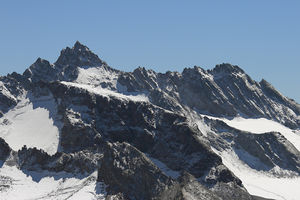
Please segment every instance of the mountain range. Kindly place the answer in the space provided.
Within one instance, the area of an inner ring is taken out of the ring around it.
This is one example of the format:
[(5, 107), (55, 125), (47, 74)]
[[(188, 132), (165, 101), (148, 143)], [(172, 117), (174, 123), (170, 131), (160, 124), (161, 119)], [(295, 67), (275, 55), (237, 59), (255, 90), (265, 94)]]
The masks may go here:
[(208, 200), (223, 199), (227, 200), (299, 199), (300, 171), (300, 105), (292, 99), (286, 97), (265, 80), (255, 81), (238, 66), (225, 63), (217, 65), (212, 70), (206, 70), (200, 67), (186, 68), (181, 72), (172, 72), (160, 73), (140, 67), (131, 72), (125, 72), (112, 68), (86, 47), (77, 41), (73, 47), (63, 49), (55, 63), (39, 58), (22, 74), (14, 73), (0, 77), (0, 195), (2, 199), (133, 199), (199, 199)]

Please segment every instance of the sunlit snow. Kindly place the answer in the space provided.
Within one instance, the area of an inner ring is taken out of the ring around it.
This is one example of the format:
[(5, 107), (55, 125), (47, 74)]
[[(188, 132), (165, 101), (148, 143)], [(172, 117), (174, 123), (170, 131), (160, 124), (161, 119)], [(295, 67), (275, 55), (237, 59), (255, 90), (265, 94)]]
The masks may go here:
[[(213, 149), (216, 153), (220, 155), (224, 164), (238, 177), (242, 180), (243, 184), (250, 194), (263, 197), (268, 198), (279, 200), (296, 200), (300, 199), (300, 191), (298, 187), (300, 186), (300, 177), (290, 178), (278, 178), (274, 176), (267, 172), (259, 171), (251, 168), (242, 161), (239, 158), (234, 151), (224, 151), (220, 152), (215, 149)], [(300, 151), (300, 131), (290, 129), (274, 121), (262, 118), (256, 119), (247, 119), (239, 117), (231, 120), (223, 118), (219, 118), (203, 115), (212, 119), (222, 120), (230, 126), (236, 128), (240, 130), (247, 131), (256, 134), (262, 134), (268, 132), (274, 131), (279, 132), (284, 136)], [(283, 170), (279, 168), (278, 170)]]
[(300, 184), (300, 177), (290, 178), (278, 178), (270, 175), (264, 172), (254, 170), (241, 161), (236, 154), (232, 151), (228, 151), (218, 152), (215, 149), (215, 152), (219, 154), (222, 158), (222, 162), (238, 177), (242, 180), (243, 184), (249, 193), (253, 195), (279, 200), (299, 200), (300, 196), (300, 192), (299, 188)]
[(43, 150), (50, 154), (54, 154), (57, 152), (59, 143), (59, 125), (56, 118), (56, 106), (53, 98), (49, 96), (45, 97), (37, 98), (25, 98), (18, 103), (15, 107), (9, 110), (0, 120), (0, 135), (9, 145), (12, 149), (16, 151), (20, 149), (25, 145), (28, 147), (35, 147)]
[(240, 130), (247, 131), (256, 134), (261, 134), (269, 132), (279, 132), (288, 140), (300, 151), (300, 130), (293, 130), (277, 122), (263, 118), (259, 118), (255, 119), (251, 118), (248, 119), (240, 117), (237, 117), (231, 120), (224, 118), (218, 118), (205, 115), (202, 115), (212, 119), (217, 119), (223, 121), (230, 126)]
[(62, 83), (66, 85), (80, 88), (84, 89), (92, 93), (107, 97), (111, 97), (118, 98), (123, 100), (140, 101), (145, 101), (143, 102), (149, 101), (147, 96), (143, 95), (144, 94), (132, 95), (127, 95), (120, 93), (107, 89), (105, 89), (101, 87), (95, 87), (91, 85), (87, 85), (70, 82), (64, 82), (64, 81), (60, 83)]
[[(20, 170), (15, 166), (11, 167), (4, 164), (0, 169), (1, 178), (0, 181), (0, 199), (7, 200), (24, 200), (35, 199), (58, 200), (62, 200), (67, 199), (72, 200), (83, 199), (88, 200), (105, 199), (105, 186), (102, 182), (97, 182), (97, 172), (94, 173), (85, 177), (83, 175), (77, 176), (63, 172), (57, 173), (52, 173), (47, 171), (41, 172), (24, 172)], [(4, 187), (7, 185), (9, 187)]]
[(104, 67), (100, 66), (98, 67), (91, 67), (83, 68), (85, 67), (78, 68), (78, 76), (75, 82), (81, 84), (98, 86), (102, 83), (110, 83), (113, 88), (116, 88), (117, 84), (117, 79), (118, 77), (116, 73), (108, 71)]

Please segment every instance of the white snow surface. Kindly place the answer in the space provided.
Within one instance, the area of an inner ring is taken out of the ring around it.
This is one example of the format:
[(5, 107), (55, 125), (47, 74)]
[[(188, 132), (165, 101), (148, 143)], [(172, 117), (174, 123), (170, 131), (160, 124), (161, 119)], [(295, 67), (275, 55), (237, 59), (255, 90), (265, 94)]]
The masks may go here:
[(110, 97), (118, 98), (127, 101), (138, 101), (147, 102), (149, 101), (148, 97), (143, 94), (139, 94), (135, 95), (130, 94), (126, 95), (118, 92), (107, 89), (105, 89), (100, 86), (96, 87), (92, 85), (80, 84), (71, 82), (67, 82), (63, 81), (61, 83), (66, 85), (68, 86), (77, 87), (88, 91), (89, 92), (94, 93), (99, 95), (104, 96), (109, 98)]
[(78, 69), (79, 73), (77, 78), (75, 81), (76, 83), (88, 85), (92, 85), (96, 87), (100, 85), (100, 83), (109, 83), (112, 85), (112, 89), (116, 89), (117, 85), (118, 74), (115, 73), (107, 70), (104, 67), (100, 66), (98, 67), (79, 67)]
[[(58, 173), (54, 173), (46, 171), (38, 172), (27, 172), (25, 173), (14, 166), (3, 165), (0, 169), (0, 199), (3, 200), (34, 200), (63, 200), (67, 199), (72, 200), (94, 200), (98, 200), (105, 199), (106, 192), (105, 191), (106, 186), (102, 183), (97, 181), (97, 171), (91, 174), (86, 176), (80, 175), (76, 176), (63, 172)], [(11, 186), (6, 189), (5, 185)]]
[(265, 198), (269, 198), (277, 200), (300, 200), (300, 192), (299, 188), (300, 184), (300, 177), (290, 178), (279, 178), (269, 175), (266, 173), (261, 171), (257, 171), (251, 168), (241, 161), (236, 154), (232, 151), (226, 151), (220, 152), (213, 150), (222, 157), (222, 162), (238, 177), (242, 180), (243, 184), (249, 193), (253, 195), (260, 196)]
[(269, 132), (279, 132), (296, 147), (299, 152), (300, 150), (300, 130), (293, 130), (277, 122), (264, 118), (246, 118), (238, 117), (231, 119), (222, 118), (218, 118), (206, 115), (202, 115), (203, 117), (205, 116), (212, 119), (215, 119), (223, 121), (228, 125), (237, 129), (249, 132), (256, 134), (261, 134)]
[[(229, 151), (224, 151), (220, 152), (215, 149), (213, 149), (217, 154), (221, 156), (223, 162), (235, 175), (241, 179), (245, 187), (250, 194), (263, 197), (268, 198), (279, 200), (296, 200), (300, 199), (300, 192), (299, 188), (300, 184), (300, 178), (299, 176), (292, 178), (279, 178), (274, 176), (270, 173), (262, 171), (258, 171), (250, 167), (241, 160), (239, 158), (233, 150)], [(257, 134), (262, 134), (268, 132), (274, 131), (279, 132), (283, 135), (300, 151), (300, 130), (293, 130), (286, 127), (277, 122), (263, 118), (253, 119), (247, 119), (239, 117), (230, 120), (223, 118), (218, 118), (205, 115), (201, 115), (214, 119), (222, 120), (230, 126), (241, 130), (246, 131)], [(281, 172), (290, 173), (280, 168), (276, 167), (271, 170), (277, 170)]]
[(32, 97), (29, 93), (16, 106), (8, 111), (0, 120), (0, 135), (9, 145), (12, 149), (16, 151), (20, 149), (25, 145), (28, 147), (35, 147), (44, 151), (51, 155), (57, 153), (59, 146), (59, 132), (60, 126), (58, 117), (56, 111), (56, 104), (52, 96), (47, 96), (36, 98)]

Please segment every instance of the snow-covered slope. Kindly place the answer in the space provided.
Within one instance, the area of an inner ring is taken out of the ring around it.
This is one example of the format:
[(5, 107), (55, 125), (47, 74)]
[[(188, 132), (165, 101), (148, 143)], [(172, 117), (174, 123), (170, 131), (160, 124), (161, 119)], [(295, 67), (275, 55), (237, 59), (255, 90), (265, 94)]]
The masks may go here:
[(247, 118), (237, 117), (232, 119), (211, 117), (211, 116), (206, 115), (201, 115), (208, 117), (212, 119), (217, 119), (223, 121), (230, 126), (238, 129), (256, 134), (261, 134), (269, 132), (279, 132), (285, 137), (300, 151), (300, 129), (294, 130), (291, 129), (277, 122), (268, 119), (262, 118)]
[(20, 149), (25, 145), (28, 147), (35, 147), (43, 150), (50, 154), (55, 154), (58, 150), (59, 146), (59, 130), (61, 125), (57, 111), (56, 104), (52, 96), (44, 96), (35, 98), (29, 92), (18, 104), (7, 112), (3, 116), (0, 120), (0, 136), (9, 144), (12, 149), (16, 151)]
[[(220, 152), (216, 151), (222, 158), (223, 163), (237, 176), (241, 179), (245, 187), (250, 194), (267, 198), (279, 200), (298, 200), (300, 196), (300, 192), (299, 188), (300, 182), (300, 176), (289, 178), (282, 178), (273, 176), (267, 173), (262, 171), (258, 171), (251, 168), (241, 161), (237, 155), (232, 151), (228, 151)], [(279, 172), (282, 169), (278, 169)]]
[(77, 175), (62, 172), (56, 173), (46, 171), (36, 172), (27, 172), (25, 173), (14, 166), (12, 167), (4, 165), (0, 169), (0, 199), (4, 199), (23, 200), (36, 200), (40, 199), (47, 200), (66, 200), (64, 199), (75, 200), (81, 199), (88, 200), (98, 200), (105, 199), (105, 186), (102, 182), (97, 182), (97, 173), (95, 172), (90, 175), (85, 176), (81, 175), (75, 176)]
[(100, 86), (106, 87), (109, 89), (115, 90), (117, 87), (117, 85), (118, 73), (114, 72), (115, 71), (110, 71), (103, 66), (98, 66), (100, 67), (79, 67), (78, 70), (78, 76), (76, 80), (74, 82), (81, 84), (88, 85), (92, 85), (95, 87), (102, 87)]
[[(252, 168), (240, 159), (241, 155), (245, 161), (246, 160), (256, 166), (262, 165), (260, 160), (247, 153), (242, 151), (237, 155), (237, 150), (228, 149), (222, 151), (215, 149), (213, 150), (222, 157), (223, 162), (235, 175), (239, 177), (250, 194), (267, 198), (282, 200), (297, 200), (300, 196), (300, 192), (298, 188), (300, 184), (300, 176), (288, 170), (286, 170), (276, 166), (268, 171), (258, 170)], [(234, 119), (218, 118), (206, 115), (201, 115), (209, 118), (222, 121), (234, 128), (256, 134), (263, 134), (267, 132), (279, 132), (300, 151), (300, 130), (292, 130), (276, 122), (264, 118), (252, 119), (248, 119), (240, 117), (234, 118)], [(197, 125), (207, 128), (201, 128), (205, 131), (212, 131), (201, 122)], [(270, 173), (272, 170), (276, 175)], [(281, 176), (277, 174), (282, 174)]]

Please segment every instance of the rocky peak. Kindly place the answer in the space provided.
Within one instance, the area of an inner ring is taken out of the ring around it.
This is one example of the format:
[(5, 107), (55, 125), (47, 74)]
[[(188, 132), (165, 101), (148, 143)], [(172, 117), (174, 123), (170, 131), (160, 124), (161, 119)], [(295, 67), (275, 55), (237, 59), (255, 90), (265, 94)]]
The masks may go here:
[(103, 61), (87, 47), (82, 44), (78, 41), (77, 41), (72, 48), (68, 47), (62, 50), (60, 55), (58, 59), (55, 64), (61, 66), (65, 66), (67, 65), (72, 66), (76, 66), (80, 67), (85, 66), (101, 66), (103, 63)]
[(260, 81), (260, 85), (263, 87), (272, 87), (273, 89), (273, 87), (269, 82), (264, 79), (263, 79)]
[(73, 48), (76, 50), (81, 51), (82, 50), (89, 51), (88, 47), (87, 47), (79, 42), (80, 41), (76, 41)]
[(208, 74), (207, 71), (202, 68), (198, 66), (194, 66), (193, 68), (184, 68), (183, 72), (182, 73), (183, 76), (186, 76), (190, 78), (196, 78), (196, 77), (200, 78), (207, 77)]
[(55, 78), (56, 72), (56, 71), (54, 67), (49, 61), (39, 58), (27, 69), (26, 69), (24, 73), (23, 74), (26, 78), (31, 79), (31, 81), (35, 82), (41, 80), (49, 81), (53, 79), (54, 76)]
[(214, 69), (210, 70), (209, 71), (213, 74), (226, 73), (224, 74), (240, 73), (245, 73), (240, 67), (236, 65), (232, 65), (228, 63), (221, 63), (223, 64), (216, 65)]
[(260, 85), (265, 92), (266, 93), (270, 96), (268, 97), (275, 98), (277, 100), (284, 102), (287, 99), (282, 95), (268, 82), (264, 79), (262, 79), (259, 84), (260, 84)]
[(38, 70), (42, 70), (48, 68), (53, 68), (50, 63), (50, 62), (46, 60), (39, 57), (29, 68), (30, 69), (25, 70), (24, 75), (29, 74), (31, 71), (31, 73)]
[(136, 74), (146, 74), (147, 73), (147, 69), (146, 71), (145, 67), (140, 67), (140, 66), (134, 70), (133, 73)]

